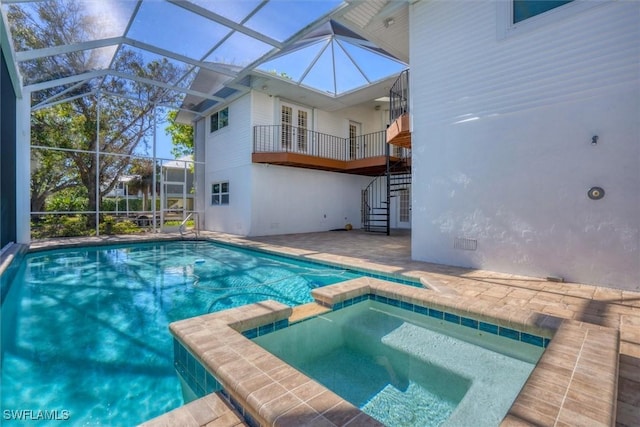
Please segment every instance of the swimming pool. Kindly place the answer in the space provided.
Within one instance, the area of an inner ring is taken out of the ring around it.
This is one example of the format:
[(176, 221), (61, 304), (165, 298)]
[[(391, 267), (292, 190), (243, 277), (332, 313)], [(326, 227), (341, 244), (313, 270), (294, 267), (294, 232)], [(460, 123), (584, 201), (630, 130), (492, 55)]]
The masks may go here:
[(325, 386), (382, 423), (391, 426), (418, 426), (422, 427), (448, 425), (496, 426), (502, 420), (544, 351), (542, 347), (427, 316), (377, 301), (367, 300), (255, 338), (254, 342)]
[[(21, 264), (2, 306), (2, 404), (3, 422), (12, 425), (5, 411), (17, 411), (9, 418), (27, 417), (14, 425), (25, 425), (25, 420), (41, 426), (49, 424), (44, 420), (35, 421), (39, 411), (49, 411), (45, 418), (68, 417), (63, 425), (133, 425), (177, 407), (183, 403), (181, 387), (173, 366), (172, 339), (167, 329), (169, 322), (268, 299), (291, 305), (312, 301), (309, 292), (314, 288), (358, 277), (354, 272), (207, 242), (166, 242), (58, 250), (28, 254)], [(60, 425), (61, 421), (51, 420), (51, 425)]]

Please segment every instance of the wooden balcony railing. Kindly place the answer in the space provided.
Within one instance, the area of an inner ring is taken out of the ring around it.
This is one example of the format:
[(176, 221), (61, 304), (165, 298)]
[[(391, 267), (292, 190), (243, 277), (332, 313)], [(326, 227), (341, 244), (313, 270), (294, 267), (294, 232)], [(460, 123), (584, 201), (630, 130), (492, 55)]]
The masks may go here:
[[(381, 131), (350, 138), (340, 137), (293, 126), (283, 125), (259, 125), (254, 127), (254, 139), (252, 159), (253, 163), (267, 163), (345, 172), (351, 173), (368, 174), (378, 173), (386, 165), (386, 131)], [(397, 149), (392, 150), (392, 156), (409, 157), (411, 150)]]

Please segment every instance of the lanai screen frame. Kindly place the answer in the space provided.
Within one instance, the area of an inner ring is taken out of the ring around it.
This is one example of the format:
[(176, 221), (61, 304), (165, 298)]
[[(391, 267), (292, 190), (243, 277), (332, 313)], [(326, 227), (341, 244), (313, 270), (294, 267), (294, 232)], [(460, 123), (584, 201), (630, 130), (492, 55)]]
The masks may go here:
[[(136, 25), (139, 12), (154, 2), (147, 0), (127, 1), (134, 6), (123, 31), (98, 38), (36, 49), (16, 51), (12, 43), (7, 14), (8, 5), (31, 5), (40, 3), (46, 0), (0, 0), (3, 24), (1, 33), (3, 52), (12, 66), (10, 70), (11, 79), (18, 98), (16, 103), (18, 112), (17, 163), (24, 165), (29, 162), (30, 154), (30, 131), (28, 124), (31, 107), (42, 108), (73, 99), (73, 89), (88, 82), (103, 81), (108, 78), (128, 79), (140, 83), (154, 85), (183, 95), (198, 100), (198, 104), (186, 103), (170, 106), (186, 113), (193, 123), (252, 90), (249, 77), (260, 64), (285, 53), (305, 36), (318, 27), (353, 10), (359, 3), (353, 0), (333, 0), (325, 2), (315, 10), (303, 20), (291, 19), (292, 10), (287, 10), (287, 14), (277, 13), (277, 3), (272, 0), (254, 0), (245, 12), (241, 20), (227, 14), (226, 9), (214, 9), (208, 4), (199, 0), (166, 0), (162, 5), (197, 17), (225, 27), (229, 33), (199, 57), (194, 57), (143, 37), (136, 37), (130, 30)], [(115, 52), (108, 67), (88, 70), (77, 70), (76, 74), (38, 81), (25, 82), (18, 67), (20, 63), (45, 57), (95, 49), (104, 49), (115, 47)], [(113, 61), (124, 46), (139, 50), (187, 65), (187, 73), (177, 82), (166, 82), (147, 80), (115, 69)], [(246, 64), (233, 70), (212, 60), (212, 54), (235, 34), (251, 39), (267, 48), (249, 59)], [(208, 70), (224, 77), (223, 89), (233, 91), (232, 95), (219, 95), (209, 90), (195, 90), (179, 83), (190, 74), (194, 76), (198, 70)], [(32, 93), (52, 88), (58, 86), (63, 90), (33, 106), (28, 100)], [(286, 29), (284, 33), (273, 32), (265, 24), (271, 18), (285, 19), (292, 27)], [(16, 226), (19, 241), (29, 241), (29, 222), (25, 225), (20, 218)], [(29, 198), (24, 196), (24, 187), (17, 203), (19, 212), (29, 206)], [(17, 171), (18, 185), (30, 182), (30, 174)], [(95, 90), (82, 96), (106, 96), (98, 83)], [(91, 214), (100, 215), (100, 205)], [(151, 159), (154, 163), (160, 160), (154, 154)], [(298, 8), (306, 13), (307, 6), (303, 5)], [(169, 22), (174, 16), (166, 16), (164, 22)], [(290, 3), (296, 7), (302, 2)], [(380, 10), (390, 6), (380, 5)], [(158, 139), (154, 136), (154, 148)], [(94, 153), (99, 160), (100, 152)], [(116, 3), (121, 0), (111, 0)]]

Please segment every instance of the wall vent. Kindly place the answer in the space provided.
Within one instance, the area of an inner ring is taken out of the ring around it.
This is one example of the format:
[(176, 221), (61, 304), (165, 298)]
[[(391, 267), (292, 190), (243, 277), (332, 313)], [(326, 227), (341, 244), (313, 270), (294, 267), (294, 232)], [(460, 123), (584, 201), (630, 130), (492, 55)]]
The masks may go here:
[(454, 239), (454, 249), (466, 250), (475, 251), (477, 248), (477, 240), (475, 239), (457, 237), (457, 238)]

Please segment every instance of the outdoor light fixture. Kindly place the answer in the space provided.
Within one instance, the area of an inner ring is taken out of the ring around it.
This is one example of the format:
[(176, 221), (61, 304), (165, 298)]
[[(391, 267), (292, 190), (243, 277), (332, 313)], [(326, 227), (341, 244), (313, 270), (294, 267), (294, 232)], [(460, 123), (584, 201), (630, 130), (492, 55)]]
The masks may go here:
[(594, 135), (592, 138), (591, 143), (593, 145), (597, 145), (599, 137), (598, 135)]
[(599, 187), (593, 187), (588, 190), (587, 196), (588, 194), (589, 199), (594, 200), (599, 200), (603, 198), (605, 194), (605, 192), (603, 188)]
[(385, 28), (389, 28), (389, 26), (393, 25), (395, 22), (395, 20), (391, 17), (384, 20), (384, 24)]

